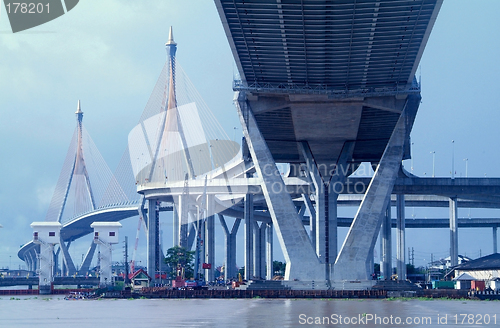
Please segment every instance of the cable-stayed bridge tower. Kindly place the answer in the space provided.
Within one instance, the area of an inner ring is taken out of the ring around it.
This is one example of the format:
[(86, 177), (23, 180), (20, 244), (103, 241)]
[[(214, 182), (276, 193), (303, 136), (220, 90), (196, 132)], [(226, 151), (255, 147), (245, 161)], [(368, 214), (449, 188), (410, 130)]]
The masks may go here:
[[(74, 240), (91, 232), (90, 223), (86, 226), (78, 221), (78, 217), (84, 216), (93, 217), (91, 213), (98, 214), (100, 209), (114, 205), (127, 203), (128, 199), (84, 127), (83, 122), (83, 113), (80, 101), (78, 101), (77, 109), (75, 113), (77, 124), (50, 204), (45, 218), (45, 222), (57, 222), (66, 225), (76, 222), (77, 229), (73, 227), (63, 230), (60, 236), (59, 248), (55, 254), (55, 267), (58, 268), (57, 257), (62, 253), (62, 262), (61, 269), (63, 275), (72, 275), (77, 273), (76, 267), (69, 253), (69, 247)], [(27, 263), (29, 268), (33, 270), (37, 267), (36, 255), (39, 251), (39, 247), (31, 242), (21, 248), (19, 256)], [(79, 271), (81, 273), (88, 270), (95, 250), (95, 244), (92, 243)], [(94, 216), (95, 221), (104, 220), (98, 216)], [(136, 209), (134, 215), (138, 214)]]

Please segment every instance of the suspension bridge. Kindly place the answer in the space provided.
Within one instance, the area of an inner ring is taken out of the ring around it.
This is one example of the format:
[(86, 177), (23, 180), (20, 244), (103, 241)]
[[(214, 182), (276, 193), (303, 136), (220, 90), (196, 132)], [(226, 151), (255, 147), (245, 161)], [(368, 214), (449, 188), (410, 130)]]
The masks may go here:
[[(90, 246), (78, 272), (68, 251), (71, 243), (91, 232), (90, 223), (98, 221), (118, 221), (139, 215), (147, 228), (147, 272), (160, 272), (162, 252), (159, 246), (159, 211), (173, 211), (174, 244), (191, 249), (197, 235), (203, 239), (201, 261), (210, 265), (200, 269), (208, 281), (214, 280), (215, 218), (219, 219), (225, 236), (224, 261), (226, 279), (236, 276), (236, 235), (242, 220), (244, 229), (245, 278), (272, 278), (273, 238), (275, 234), (287, 264), (285, 279), (290, 286), (300, 280), (302, 289), (315, 280), (317, 288), (334, 288), (336, 281), (368, 281), (373, 267), (373, 252), (377, 238), (382, 239), (385, 277), (391, 270), (391, 226), (396, 225), (398, 279), (405, 279), (405, 227), (443, 227), (445, 220), (406, 222), (404, 206), (450, 206), (450, 242), (452, 265), (458, 258), (457, 226), (493, 226), (494, 249), (496, 253), (496, 230), (500, 220), (472, 219), (466, 222), (457, 219), (457, 207), (500, 208), (500, 179), (421, 178), (404, 171), (400, 161), (410, 158), (409, 136), (420, 102), (420, 86), (415, 77), (415, 72), (442, 3), (438, 0), (395, 1), (389, 0), (372, 1), (272, 3), (244, 1), (215, 0), (241, 79), (234, 80), (235, 104), (245, 134), (241, 147), (227, 136), (176, 60), (176, 44), (171, 30), (166, 46), (167, 59), (138, 123), (129, 134), (128, 145), (114, 175), (107, 166), (83, 126), (83, 113), (79, 102), (76, 113), (77, 125), (45, 221), (62, 223), (60, 246), (55, 255), (61, 254), (64, 275), (83, 274), (89, 267), (95, 251), (95, 243)], [(17, 254), (33, 270), (37, 268), (37, 246), (29, 241)], [(355, 218), (337, 218), (337, 206), (360, 206)], [(355, 172), (363, 161), (375, 164), (375, 170), (369, 178), (356, 176)], [(349, 232), (341, 248), (337, 249), (337, 230), (338, 226), (349, 226)], [(390, 213), (391, 206), (397, 206), (397, 219), (393, 223)], [(287, 163), (287, 172), (280, 172), (275, 163)], [(225, 216), (236, 218), (229, 226)]]

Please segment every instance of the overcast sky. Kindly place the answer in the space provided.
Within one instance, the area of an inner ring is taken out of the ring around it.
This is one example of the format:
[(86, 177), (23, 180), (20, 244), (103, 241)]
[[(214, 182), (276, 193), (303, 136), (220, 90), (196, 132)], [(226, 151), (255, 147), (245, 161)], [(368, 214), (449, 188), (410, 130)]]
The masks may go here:
[[(127, 1), (123, 0), (86, 0), (79, 3), (73, 10), (56, 20), (24, 32), (12, 34), (4, 8), (0, 12), (0, 173), (0, 249), (0, 267), (12, 266), (16, 268), (22, 263), (17, 257), (18, 247), (31, 239), (30, 222), (44, 220), (76, 122), (74, 114), (77, 102), (81, 99), (85, 126), (111, 169), (115, 169), (126, 146), (128, 133), (136, 125), (165, 61), (164, 44), (167, 40), (169, 27), (173, 25), (175, 40), (178, 44), (177, 59), (228, 134), (232, 137), (234, 126), (241, 135), (241, 130), (232, 101), (231, 85), (235, 65), (215, 5), (209, 0), (178, 1), (170, 0)], [(500, 113), (498, 104), (500, 67), (498, 60), (500, 49), (500, 22), (497, 17), (500, 7), (500, 0), (445, 0), (421, 61), (422, 100), (412, 134), (415, 175), (432, 175), (432, 151), (436, 151), (436, 176), (450, 176), (452, 147), (451, 141), (455, 139), (455, 168), (458, 176), (465, 176), (465, 158), (468, 158), (468, 176), (500, 177), (500, 156), (498, 149)], [(447, 256), (449, 232), (445, 229), (408, 231), (407, 246), (415, 248), (415, 259), (418, 265), (429, 262), (431, 251), (438, 257)], [(461, 229), (459, 235), (459, 253), (475, 257), (493, 252), (491, 229)], [(448, 209), (408, 209), (406, 216), (448, 218)], [(124, 222), (124, 233), (134, 240), (137, 221), (135, 217)], [(498, 210), (473, 210), (470, 215), (498, 217)], [(83, 254), (91, 239), (74, 246), (73, 254)], [(167, 217), (165, 217), (165, 243), (169, 248), (171, 240)], [(222, 264), (222, 244), (219, 237), (216, 265)], [(460, 208), (459, 217), (468, 217), (469, 210)], [(277, 258), (281, 257), (276, 243)], [(141, 250), (145, 239), (141, 236)], [(404, 165), (410, 171), (409, 162)]]

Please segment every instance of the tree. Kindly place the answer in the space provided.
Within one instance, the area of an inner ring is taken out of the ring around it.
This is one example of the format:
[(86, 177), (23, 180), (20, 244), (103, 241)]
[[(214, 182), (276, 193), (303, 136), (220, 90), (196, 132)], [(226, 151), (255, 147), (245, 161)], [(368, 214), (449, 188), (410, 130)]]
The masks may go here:
[(168, 249), (164, 261), (169, 267), (169, 273), (170, 277), (175, 278), (177, 275), (177, 266), (184, 268), (184, 276), (188, 279), (194, 277), (194, 251), (189, 251), (181, 246), (175, 246)]
[(273, 261), (273, 275), (277, 276), (275, 275), (284, 276), (285, 274), (285, 272), (286, 264), (280, 261)]

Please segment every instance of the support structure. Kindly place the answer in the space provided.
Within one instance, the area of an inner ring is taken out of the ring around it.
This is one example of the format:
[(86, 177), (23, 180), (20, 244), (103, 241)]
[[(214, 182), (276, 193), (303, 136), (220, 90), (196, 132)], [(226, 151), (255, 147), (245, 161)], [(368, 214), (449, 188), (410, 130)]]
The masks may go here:
[(381, 242), (381, 261), (380, 265), (381, 269), (381, 274), (385, 280), (390, 280), (392, 273), (392, 249), (391, 216), (391, 208), (390, 203), (387, 207), (382, 223), (380, 232)]
[(397, 216), (396, 220), (397, 242), (397, 272), (398, 280), (405, 281), (407, 272), (406, 272), (405, 249), (405, 199), (404, 195), (399, 195), (398, 193), (396, 200), (396, 204)]
[(156, 284), (156, 272), (158, 272), (160, 268), (159, 265), (159, 233), (158, 229), (159, 221), (159, 207), (156, 200), (148, 200), (147, 227), (147, 270), (148, 274), (151, 278), (150, 284), (153, 286)]
[(90, 268), (91, 262), (93, 258), (97, 244), (92, 241), (90, 246), (85, 256), (79, 271), (78, 272), (79, 275), (84, 275), (88, 272)]
[(267, 281), (272, 279), (274, 275), (273, 268), (273, 226), (272, 222), (268, 222), (270, 223), (267, 223), (266, 232), (266, 277)]
[(207, 199), (206, 206), (207, 206), (206, 215), (207, 215), (205, 223), (205, 240), (204, 238), (205, 253), (204, 260), (205, 258), (205, 263), (209, 264), (209, 268), (205, 269), (205, 278), (207, 282), (211, 282), (215, 280), (214, 269), (215, 271), (215, 220), (214, 213), (215, 201), (213, 195), (207, 195)]
[(30, 225), (34, 229), (33, 236), (33, 242), (40, 245), (40, 252), (38, 256), (39, 265), (38, 263), (39, 287), (39, 294), (51, 294), (53, 283), (54, 259), (53, 253), (54, 251), (54, 245), (59, 243), (60, 239), (60, 234), (61, 224), (58, 222), (34, 222)]
[(303, 194), (302, 197), (303, 197), (303, 201), (306, 207), (310, 214), (309, 228), (310, 230), (310, 238), (311, 244), (315, 249), (316, 247), (316, 211), (312, 204), (311, 200), (308, 194)]
[(282, 249), (286, 264), (285, 280), (292, 280), (296, 279), (306, 281), (326, 279), (324, 267), (320, 263), (311, 244), (308, 236), (299, 217), (290, 195), (284, 192), (285, 185), (277, 168), (271, 153), (257, 125), (254, 115), (246, 98), (246, 94), (241, 92), (235, 92), (235, 102), (243, 130), (257, 173), (262, 179), (262, 190)]
[(350, 228), (341, 250), (335, 263), (333, 279), (340, 280), (350, 279), (368, 280), (373, 269), (369, 267), (371, 261), (370, 259), (385, 212), (390, 201), (390, 197), (404, 153), (405, 145), (408, 141), (409, 136), (421, 97), (409, 95), (406, 100), (404, 107), (396, 124), (378, 166), (365, 194), (359, 209)]
[(497, 228), (499, 227), (495, 226), (492, 228), (493, 236), (493, 253), (497, 253), (498, 252), (497, 249), (497, 245), (498, 241), (497, 236)]
[(63, 264), (65, 270), (63, 270), (63, 276), (71, 276), (75, 274), (76, 273), (76, 269), (72, 259), (69, 253), (69, 246), (71, 245), (71, 241), (66, 244), (61, 238), (60, 243), (60, 248), (62, 252)]
[(306, 164), (310, 179), (314, 186), (315, 190), (315, 200), (316, 204), (315, 211), (315, 234), (314, 238), (315, 242), (314, 247), (320, 263), (327, 263), (326, 257), (327, 249), (326, 249), (328, 233), (326, 229), (326, 218), (328, 215), (328, 205), (326, 201), (328, 198), (328, 190), (325, 186), (323, 179), (307, 142), (303, 141), (300, 145), (303, 155), (306, 161)]
[(180, 244), (179, 238), (180, 234), (180, 222), (179, 215), (177, 209), (177, 208), (174, 204), (173, 209), (173, 214), (172, 212), (173, 220), (173, 233), (172, 231), (173, 239), (173, 246), (179, 246)]
[(236, 218), (230, 232), (225, 219), (222, 214), (218, 214), (219, 219), (224, 232), (225, 239), (224, 258), (224, 271), (225, 281), (237, 277), (236, 266), (236, 235), (242, 219)]
[(118, 222), (95, 222), (90, 225), (94, 230), (94, 243), (99, 244), (99, 258), (100, 268), (99, 272), (100, 282), (100, 287), (107, 287), (113, 285), (112, 274), (112, 245), (119, 243), (118, 234), (118, 230), (123, 226)]
[(453, 197), (449, 199), (450, 221), (450, 261), (452, 267), (458, 265), (458, 237), (457, 214), (457, 198)]
[(246, 194), (244, 202), (244, 243), (245, 247), (244, 252), (245, 270), (244, 279), (248, 280), (252, 279), (254, 262), (254, 258), (253, 254), (254, 250), (254, 229), (253, 206), (253, 194)]
[(253, 261), (254, 263), (254, 267), (253, 276), (258, 279), (265, 279), (266, 275), (266, 269), (265, 271), (266, 261), (266, 223), (261, 223), (260, 227), (258, 222), (254, 221), (254, 251), (253, 253), (254, 257)]

